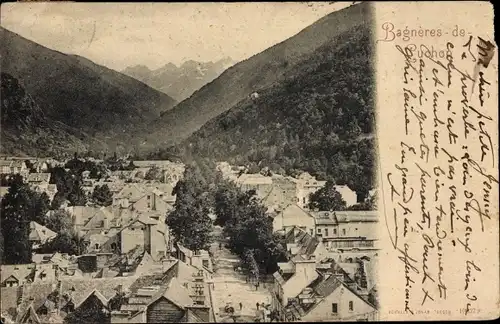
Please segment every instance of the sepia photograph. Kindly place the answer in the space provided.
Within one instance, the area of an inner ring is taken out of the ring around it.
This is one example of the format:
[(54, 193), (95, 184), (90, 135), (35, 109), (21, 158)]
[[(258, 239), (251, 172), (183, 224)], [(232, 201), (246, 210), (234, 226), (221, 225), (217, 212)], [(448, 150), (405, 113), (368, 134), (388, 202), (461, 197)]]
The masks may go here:
[(65, 323), (296, 322), (375, 321), (379, 319), (379, 219), (378, 210), (374, 12), (371, 3), (346, 2), (230, 3), (45, 3), (3, 3), (1, 9), (1, 187), (0, 278), (2, 323)]

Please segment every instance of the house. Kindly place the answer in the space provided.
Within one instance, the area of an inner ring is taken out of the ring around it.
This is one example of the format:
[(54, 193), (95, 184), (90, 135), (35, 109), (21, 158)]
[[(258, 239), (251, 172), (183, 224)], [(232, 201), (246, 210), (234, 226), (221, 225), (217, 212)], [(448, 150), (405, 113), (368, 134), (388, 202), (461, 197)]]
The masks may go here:
[(37, 159), (31, 163), (33, 163), (33, 164), (32, 168), (38, 173), (44, 173), (48, 171), (49, 169), (49, 161), (45, 159)]
[(30, 264), (8, 265), (1, 265), (0, 277), (2, 281), (1, 284), (2, 287), (15, 287), (23, 285), (26, 283), (30, 283), (33, 282), (35, 271), (36, 264), (32, 263)]
[(273, 219), (273, 231), (279, 231), (281, 230), (286, 231), (292, 227), (296, 227), (300, 228), (313, 235), (315, 230), (315, 218), (302, 208), (295, 204), (291, 204), (281, 211), (277, 213)]
[[(170, 259), (163, 262), (164, 266), (162, 271), (142, 275), (129, 287), (126, 300), (112, 310), (111, 323), (135, 323), (164, 322), (165, 320), (181, 322), (192, 321), (197, 321), (192, 315), (194, 314), (205, 322), (211, 321), (209, 309), (211, 309), (208, 287), (205, 282), (203, 272), (179, 260)], [(154, 317), (162, 315), (161, 319)]]
[[(65, 207), (64, 210), (68, 212), (71, 216), (75, 232), (76, 230), (79, 234), (82, 229), (83, 229), (85, 225), (100, 209), (100, 207), (84, 206), (72, 206), (70, 207)], [(53, 211), (49, 211), (48, 213), (55, 212)]]
[(30, 223), (30, 227), (29, 240), (32, 245), (33, 248), (36, 249), (44, 244), (48, 243), (49, 242), (59, 235), (46, 227), (39, 224), (37, 222), (31, 221)]
[(29, 171), (24, 160), (14, 159), (3, 159), (1, 160), (0, 161), (0, 173), (5, 174), (20, 174), (24, 176), (26, 176), (29, 172)]
[(139, 186), (138, 184), (134, 183), (129, 183), (131, 184), (126, 184), (120, 192), (113, 196), (113, 206), (119, 206), (123, 208), (127, 208), (138, 200), (144, 196), (144, 189)]
[(357, 202), (357, 196), (356, 192), (352, 190), (346, 185), (335, 185), (334, 187), (337, 192), (339, 192), (342, 197), (342, 199), (346, 202), (346, 206), (349, 207), (356, 204)]
[(58, 272), (58, 268), (57, 265), (53, 264), (37, 264), (34, 271), (33, 278), (33, 283), (48, 282), (53, 281), (57, 279)]
[(328, 256), (328, 252), (322, 242), (314, 236), (302, 229), (297, 227), (291, 227), (285, 234), (284, 240), (286, 244), (287, 248), (287, 252), (290, 257), (298, 256), (308, 258), (313, 255), (318, 261)]
[(175, 196), (171, 195), (172, 190), (171, 185), (166, 185), (170, 187), (170, 190), (167, 189), (168, 193), (155, 188), (154, 189), (148, 188), (146, 192), (131, 205), (131, 209), (139, 211), (161, 211), (162, 213), (166, 213), (173, 210), (173, 205), (175, 202)]
[(48, 197), (50, 201), (52, 201), (57, 193), (58, 192), (56, 184), (42, 183), (38, 183), (40, 184), (31, 184), (31, 189), (37, 192), (47, 194)]
[(242, 189), (240, 190), (246, 191), (255, 190), (257, 196), (261, 199), (267, 196), (271, 190), (273, 185), (272, 178), (264, 176), (259, 173), (255, 174), (243, 174), (238, 177), (235, 182)]
[(319, 211), (321, 212), (310, 212), (316, 218), (316, 235), (322, 239), (326, 246), (333, 249), (372, 248), (376, 248), (378, 225), (378, 215), (376, 211), (333, 211), (335, 212)]
[(339, 276), (329, 274), (321, 276), (311, 284), (306, 287), (294, 298), (290, 301), (285, 309), (284, 320), (291, 321), (297, 320), (310, 322), (321, 321), (373, 321), (378, 319), (377, 307), (364, 299), (353, 289), (346, 284)]
[(316, 192), (323, 187), (326, 183), (326, 181), (320, 181), (306, 172), (304, 172), (297, 177), (297, 204), (302, 208), (306, 209), (309, 203), (309, 195)]
[(182, 261), (199, 269), (206, 269), (211, 272), (213, 271), (213, 266), (210, 255), (209, 255), (208, 251), (204, 250), (192, 251), (178, 243), (177, 244), (177, 258)]
[(307, 286), (317, 279), (319, 275), (316, 269), (316, 260), (313, 256), (309, 259), (304, 259), (300, 257), (296, 257), (285, 263), (278, 263), (279, 270), (273, 274), (274, 278), (274, 284), (271, 292), (272, 298), (271, 306), (273, 311), (278, 314), (280, 318), (284, 319), (285, 309), (290, 299), (295, 297), (301, 292), (303, 288)]
[(196, 305), (192, 298), (190, 297), (189, 290), (174, 277), (169, 280), (165, 285), (160, 285), (148, 286), (138, 289), (131, 296), (126, 304), (122, 305), (119, 311), (112, 312), (111, 317), (111, 323), (166, 323), (197, 322), (202, 323), (211, 321), (210, 310), (210, 306)]
[(150, 213), (139, 213), (137, 217), (102, 244), (101, 246), (95, 247), (101, 251), (124, 254), (139, 246), (140, 246), (153, 257), (154, 260), (158, 260), (165, 256), (167, 252), (167, 243), (166, 226), (164, 220), (159, 217), (157, 219), (150, 217)]
[[(365, 258), (352, 260), (343, 260), (343, 262), (336, 262), (332, 259), (327, 259), (314, 263), (307, 263), (308, 268), (297, 270), (297, 258), (293, 258), (289, 263), (279, 263), (280, 270), (274, 274), (275, 284), (273, 291), (273, 310), (281, 321), (320, 321), (375, 320), (377, 316), (377, 309), (373, 302), (377, 298), (373, 296), (374, 286), (367, 286), (367, 275), (364, 271), (366, 262), (370, 261)], [(300, 271), (310, 276), (304, 276)], [(295, 287), (290, 287), (292, 282)], [(298, 275), (295, 281), (291, 281)]]
[(48, 185), (50, 181), (51, 175), (50, 173), (30, 173), (27, 177), (27, 182), (32, 185), (37, 185), (46, 184)]

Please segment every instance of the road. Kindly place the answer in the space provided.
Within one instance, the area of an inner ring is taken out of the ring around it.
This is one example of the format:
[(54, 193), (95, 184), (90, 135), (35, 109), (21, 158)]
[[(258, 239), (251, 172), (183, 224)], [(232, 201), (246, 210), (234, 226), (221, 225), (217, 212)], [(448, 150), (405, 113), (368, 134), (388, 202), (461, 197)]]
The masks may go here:
[[(234, 271), (234, 265), (239, 262), (238, 257), (234, 255), (222, 245), (220, 250), (218, 241), (213, 244), (211, 248), (216, 264), (216, 270), (213, 276), (214, 285), (212, 290), (213, 304), (215, 310), (216, 322), (253, 322), (258, 314), (257, 310), (256, 303), (260, 303), (270, 304), (271, 300), (271, 296), (268, 287), (260, 286), (257, 291), (255, 286), (245, 281), (245, 276)], [(235, 311), (234, 318), (225, 313), (224, 308), (229, 302)], [(243, 304), (240, 312), (239, 303)]]

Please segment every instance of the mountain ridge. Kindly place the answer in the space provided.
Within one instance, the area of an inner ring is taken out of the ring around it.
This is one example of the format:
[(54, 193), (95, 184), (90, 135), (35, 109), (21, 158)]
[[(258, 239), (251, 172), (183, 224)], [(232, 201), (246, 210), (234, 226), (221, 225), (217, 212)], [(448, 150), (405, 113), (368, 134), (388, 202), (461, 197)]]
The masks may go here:
[(122, 70), (122, 73), (135, 78), (157, 90), (165, 93), (179, 101), (186, 99), (202, 86), (218, 77), (228, 67), (235, 63), (229, 56), (220, 60), (213, 62), (198, 62), (193, 60), (189, 60), (184, 62), (178, 66), (170, 62), (156, 69), (152, 69), (142, 64), (130, 66)]
[[(165, 94), (158, 91), (135, 79), (76, 55), (69, 55), (46, 47), (25, 38), (0, 26), (0, 34), (2, 40), (1, 59), (2, 72), (7, 73), (18, 80), (51, 121), (63, 123), (76, 132), (85, 134), (83, 141), (89, 143), (100, 143), (95, 149), (113, 148), (117, 145), (125, 148), (131, 140), (127, 138), (132, 131), (144, 132), (147, 128), (147, 124), (159, 116), (161, 112), (172, 108), (177, 102)], [(124, 128), (130, 131), (125, 133)]]
[[(145, 150), (152, 148), (153, 144), (167, 146), (177, 144), (188, 137), (207, 122), (233, 107), (259, 89), (266, 88), (287, 78), (287, 71), (295, 64), (300, 61), (300, 57), (312, 52), (341, 33), (356, 25), (362, 24), (369, 19), (371, 9), (368, 3), (361, 3), (332, 13), (320, 19), (293, 36), (227, 69), (217, 78), (193, 93), (190, 97), (176, 105), (173, 109), (162, 113), (160, 118), (151, 126), (152, 133), (147, 137), (147, 141), (140, 143), (140, 149)], [(164, 139), (160, 144), (157, 139)]]

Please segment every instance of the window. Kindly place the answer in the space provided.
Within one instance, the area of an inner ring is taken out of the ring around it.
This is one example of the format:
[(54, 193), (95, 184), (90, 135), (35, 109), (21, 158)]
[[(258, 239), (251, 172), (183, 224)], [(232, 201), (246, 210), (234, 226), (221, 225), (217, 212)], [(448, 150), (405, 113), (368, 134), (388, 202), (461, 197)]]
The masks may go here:
[(342, 231), (344, 236), (345, 234), (346, 236), (346, 229), (344, 229)]
[(337, 233), (337, 229), (334, 228), (333, 230), (333, 234), (336, 235)]
[(317, 231), (318, 234), (321, 234), (321, 228), (318, 228)]
[(304, 196), (303, 198), (303, 202), (305, 205), (306, 201), (306, 198)]
[(328, 234), (328, 230), (326, 227), (325, 232), (325, 236), (326, 236), (330, 235)]
[(349, 311), (353, 311), (353, 301), (349, 301)]
[(332, 303), (332, 312), (333, 314), (337, 314), (338, 312), (338, 304), (336, 303)]
[(315, 234), (313, 233), (313, 229), (311, 229), (310, 232), (311, 235)]
[(96, 250), (99, 249), (99, 243), (97, 243), (96, 242), (95, 247)]
[(202, 263), (203, 267), (208, 268), (209, 266), (209, 260), (202, 260)]

